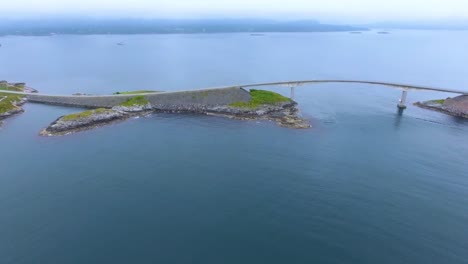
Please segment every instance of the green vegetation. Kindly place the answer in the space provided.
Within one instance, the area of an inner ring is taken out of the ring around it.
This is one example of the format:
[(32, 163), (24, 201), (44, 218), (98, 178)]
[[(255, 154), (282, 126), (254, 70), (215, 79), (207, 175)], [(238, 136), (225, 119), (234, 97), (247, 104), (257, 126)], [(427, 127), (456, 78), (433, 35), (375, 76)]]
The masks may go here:
[(18, 91), (22, 92), (23, 90), (24, 92), (25, 84), (23, 83), (11, 84), (4, 81), (1, 81), (0, 84), (0, 90)]
[(252, 89), (250, 92), (251, 98), (249, 102), (236, 102), (229, 105), (233, 107), (250, 108), (255, 108), (261, 105), (276, 104), (276, 103), (287, 102), (291, 101), (291, 99), (274, 92), (262, 90), (257, 90)]
[(124, 102), (119, 105), (121, 106), (129, 107), (134, 106), (143, 106), (149, 103), (149, 102), (144, 96), (140, 95), (141, 96), (136, 96), (128, 99)]
[(444, 104), (445, 100), (446, 99), (441, 99), (437, 100), (431, 100), (427, 102), (429, 103), (440, 104)]
[(63, 121), (71, 121), (89, 117), (93, 115), (94, 114), (101, 114), (107, 112), (112, 112), (112, 110), (103, 108), (99, 108), (97, 109), (84, 111), (79, 113), (74, 113), (67, 115), (63, 117), (62, 118)]
[(2, 114), (8, 111), (14, 110), (14, 109), (18, 108), (15, 104), (15, 102), (18, 102), (24, 97), (20, 95), (10, 94), (0, 93), (0, 114)]
[(13, 85), (12, 89), (14, 89), (18, 91), (24, 91), (25, 85), (25, 83), (17, 83)]
[(121, 94), (123, 95), (128, 94), (135, 94), (152, 93), (156, 93), (160, 91), (148, 90), (137, 90), (135, 91), (129, 91), (121, 92), (117, 92), (113, 93), (116, 95)]

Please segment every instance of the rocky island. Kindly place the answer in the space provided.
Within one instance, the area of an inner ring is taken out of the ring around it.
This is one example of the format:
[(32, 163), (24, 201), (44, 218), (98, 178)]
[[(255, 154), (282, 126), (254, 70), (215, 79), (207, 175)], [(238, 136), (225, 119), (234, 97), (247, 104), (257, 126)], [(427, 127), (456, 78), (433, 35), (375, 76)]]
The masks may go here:
[[(152, 112), (167, 113), (182, 112), (211, 115), (243, 120), (268, 120), (276, 122), (280, 126), (291, 128), (309, 128), (310, 125), (308, 121), (299, 117), (298, 114), (297, 103), (290, 99), (274, 92), (261, 90), (250, 90), (250, 101), (246, 102), (237, 102), (227, 105), (220, 105), (212, 107), (207, 107), (173, 108), (165, 106), (153, 105), (146, 99), (144, 95), (137, 95), (116, 106), (109, 108), (99, 108), (71, 114), (63, 116), (54, 121), (46, 128), (40, 132), (40, 135), (47, 136), (58, 136), (71, 134), (77, 132), (95, 128), (134, 116), (146, 115)], [(138, 94), (138, 92), (125, 92), (128, 94)]]
[(422, 102), (417, 102), (413, 104), (419, 107), (436, 111), (451, 115), (457, 117), (468, 118), (468, 95), (463, 95), (452, 98), (449, 98), (437, 100), (433, 100)]

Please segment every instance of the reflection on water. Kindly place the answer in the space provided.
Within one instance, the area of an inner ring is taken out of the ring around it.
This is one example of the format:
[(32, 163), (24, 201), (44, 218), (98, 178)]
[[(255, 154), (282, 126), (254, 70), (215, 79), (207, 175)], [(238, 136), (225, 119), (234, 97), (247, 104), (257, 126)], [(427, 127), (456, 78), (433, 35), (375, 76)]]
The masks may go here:
[(400, 126), (401, 121), (403, 117), (403, 114), (405, 109), (399, 108), (397, 106), (397, 114), (395, 116), (395, 128), (397, 128), (397, 130)]

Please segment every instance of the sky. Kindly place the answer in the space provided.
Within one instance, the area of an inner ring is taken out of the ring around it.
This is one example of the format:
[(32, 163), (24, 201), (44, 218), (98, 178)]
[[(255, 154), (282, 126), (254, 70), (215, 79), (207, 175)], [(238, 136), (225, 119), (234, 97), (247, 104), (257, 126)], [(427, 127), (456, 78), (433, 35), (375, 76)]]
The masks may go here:
[(413, 21), (422, 20), (426, 21), (443, 20), (468, 20), (468, 0), (319, 0), (185, 0), (15, 0), (1, 2), (0, 13), (5, 16), (24, 17), (49, 15), (53, 16), (80, 15), (95, 17), (103, 16), (126, 17), (171, 18), (190, 18), (213, 17), (219, 18), (226, 17), (239, 18), (248, 17), (298, 19), (311, 18), (332, 21), (344, 20), (354, 22), (396, 21), (400, 20)]

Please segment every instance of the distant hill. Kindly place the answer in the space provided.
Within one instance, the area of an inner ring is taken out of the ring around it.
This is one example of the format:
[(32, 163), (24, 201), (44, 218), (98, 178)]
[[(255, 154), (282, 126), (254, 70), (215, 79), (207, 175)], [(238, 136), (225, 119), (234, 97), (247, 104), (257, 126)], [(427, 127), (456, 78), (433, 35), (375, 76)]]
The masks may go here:
[(254, 33), (267, 32), (323, 32), (346, 31), (359, 31), (368, 30), (364, 27), (355, 27), (347, 25), (340, 25), (322, 24), (314, 20), (292, 21), (256, 20), (236, 20), (232, 19), (228, 20), (217, 19), (195, 20), (142, 19), (49, 19), (45, 20), (0, 20), (0, 35), (40, 35), (63, 34), (80, 34), (84, 35), (91, 34), (172, 34), (177, 33), (181, 34), (202, 33), (231, 33), (250, 32)]

